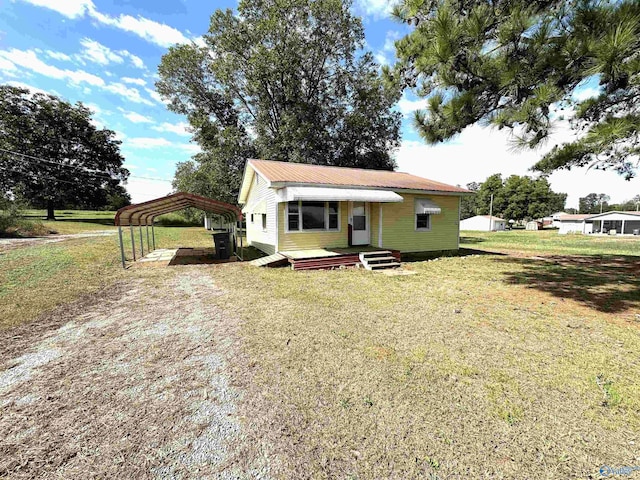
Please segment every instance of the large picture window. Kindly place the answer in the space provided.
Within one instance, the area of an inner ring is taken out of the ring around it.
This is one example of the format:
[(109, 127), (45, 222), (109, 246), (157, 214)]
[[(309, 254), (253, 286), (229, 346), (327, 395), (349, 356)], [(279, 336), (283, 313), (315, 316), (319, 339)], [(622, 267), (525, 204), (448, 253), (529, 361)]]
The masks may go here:
[(339, 230), (340, 226), (339, 217), (339, 202), (303, 201), (294, 201), (287, 204), (287, 231), (307, 231), (330, 230)]

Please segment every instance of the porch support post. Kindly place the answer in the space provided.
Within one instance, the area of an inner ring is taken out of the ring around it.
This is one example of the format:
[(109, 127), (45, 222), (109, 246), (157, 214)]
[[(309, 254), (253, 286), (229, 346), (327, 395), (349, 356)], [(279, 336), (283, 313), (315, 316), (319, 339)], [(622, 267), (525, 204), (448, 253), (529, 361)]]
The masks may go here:
[(133, 226), (131, 223), (130, 226), (131, 238), (132, 246), (133, 260), (135, 263), (136, 259), (135, 243), (134, 236), (134, 231)]
[(625, 224), (625, 219), (623, 219), (622, 222), (621, 234), (623, 234), (624, 236)]
[(120, 246), (121, 258), (123, 268), (127, 267), (126, 266), (125, 261), (125, 255), (123, 241), (123, 237), (121, 225), (119, 223), (118, 227), (119, 239)]
[(144, 246), (143, 242), (142, 229), (140, 224), (138, 225), (139, 227), (140, 240), (141, 254), (141, 258), (144, 257)]
[(379, 221), (378, 242), (378, 247), (381, 248), (383, 247), (382, 235), (383, 233), (383, 204), (381, 201), (379, 204)]

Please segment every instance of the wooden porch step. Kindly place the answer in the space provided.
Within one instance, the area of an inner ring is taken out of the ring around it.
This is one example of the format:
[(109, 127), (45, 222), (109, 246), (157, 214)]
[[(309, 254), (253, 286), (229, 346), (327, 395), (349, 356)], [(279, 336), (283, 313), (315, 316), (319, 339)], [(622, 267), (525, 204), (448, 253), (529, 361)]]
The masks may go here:
[(388, 256), (384, 256), (367, 258), (367, 262), (370, 264), (374, 264), (388, 262), (394, 262), (398, 259), (395, 257), (390, 255)]

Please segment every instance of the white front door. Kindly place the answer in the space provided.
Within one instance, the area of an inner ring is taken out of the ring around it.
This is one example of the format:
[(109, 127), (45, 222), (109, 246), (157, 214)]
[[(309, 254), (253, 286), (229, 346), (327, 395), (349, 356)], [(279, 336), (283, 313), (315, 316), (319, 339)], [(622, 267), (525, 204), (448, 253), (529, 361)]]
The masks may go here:
[(369, 206), (367, 202), (351, 202), (351, 213), (352, 235), (352, 245), (368, 245), (370, 242), (370, 229)]

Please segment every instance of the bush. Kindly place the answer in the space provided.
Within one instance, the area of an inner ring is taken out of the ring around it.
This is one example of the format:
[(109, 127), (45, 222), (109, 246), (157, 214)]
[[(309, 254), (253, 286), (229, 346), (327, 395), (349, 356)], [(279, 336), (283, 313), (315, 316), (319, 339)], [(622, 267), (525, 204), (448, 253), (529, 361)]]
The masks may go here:
[(21, 216), (18, 206), (13, 202), (4, 201), (2, 204), (2, 210), (0, 210), (0, 236), (9, 237), (19, 237), (40, 236), (55, 232), (50, 231), (40, 220), (33, 220), (27, 219)]

